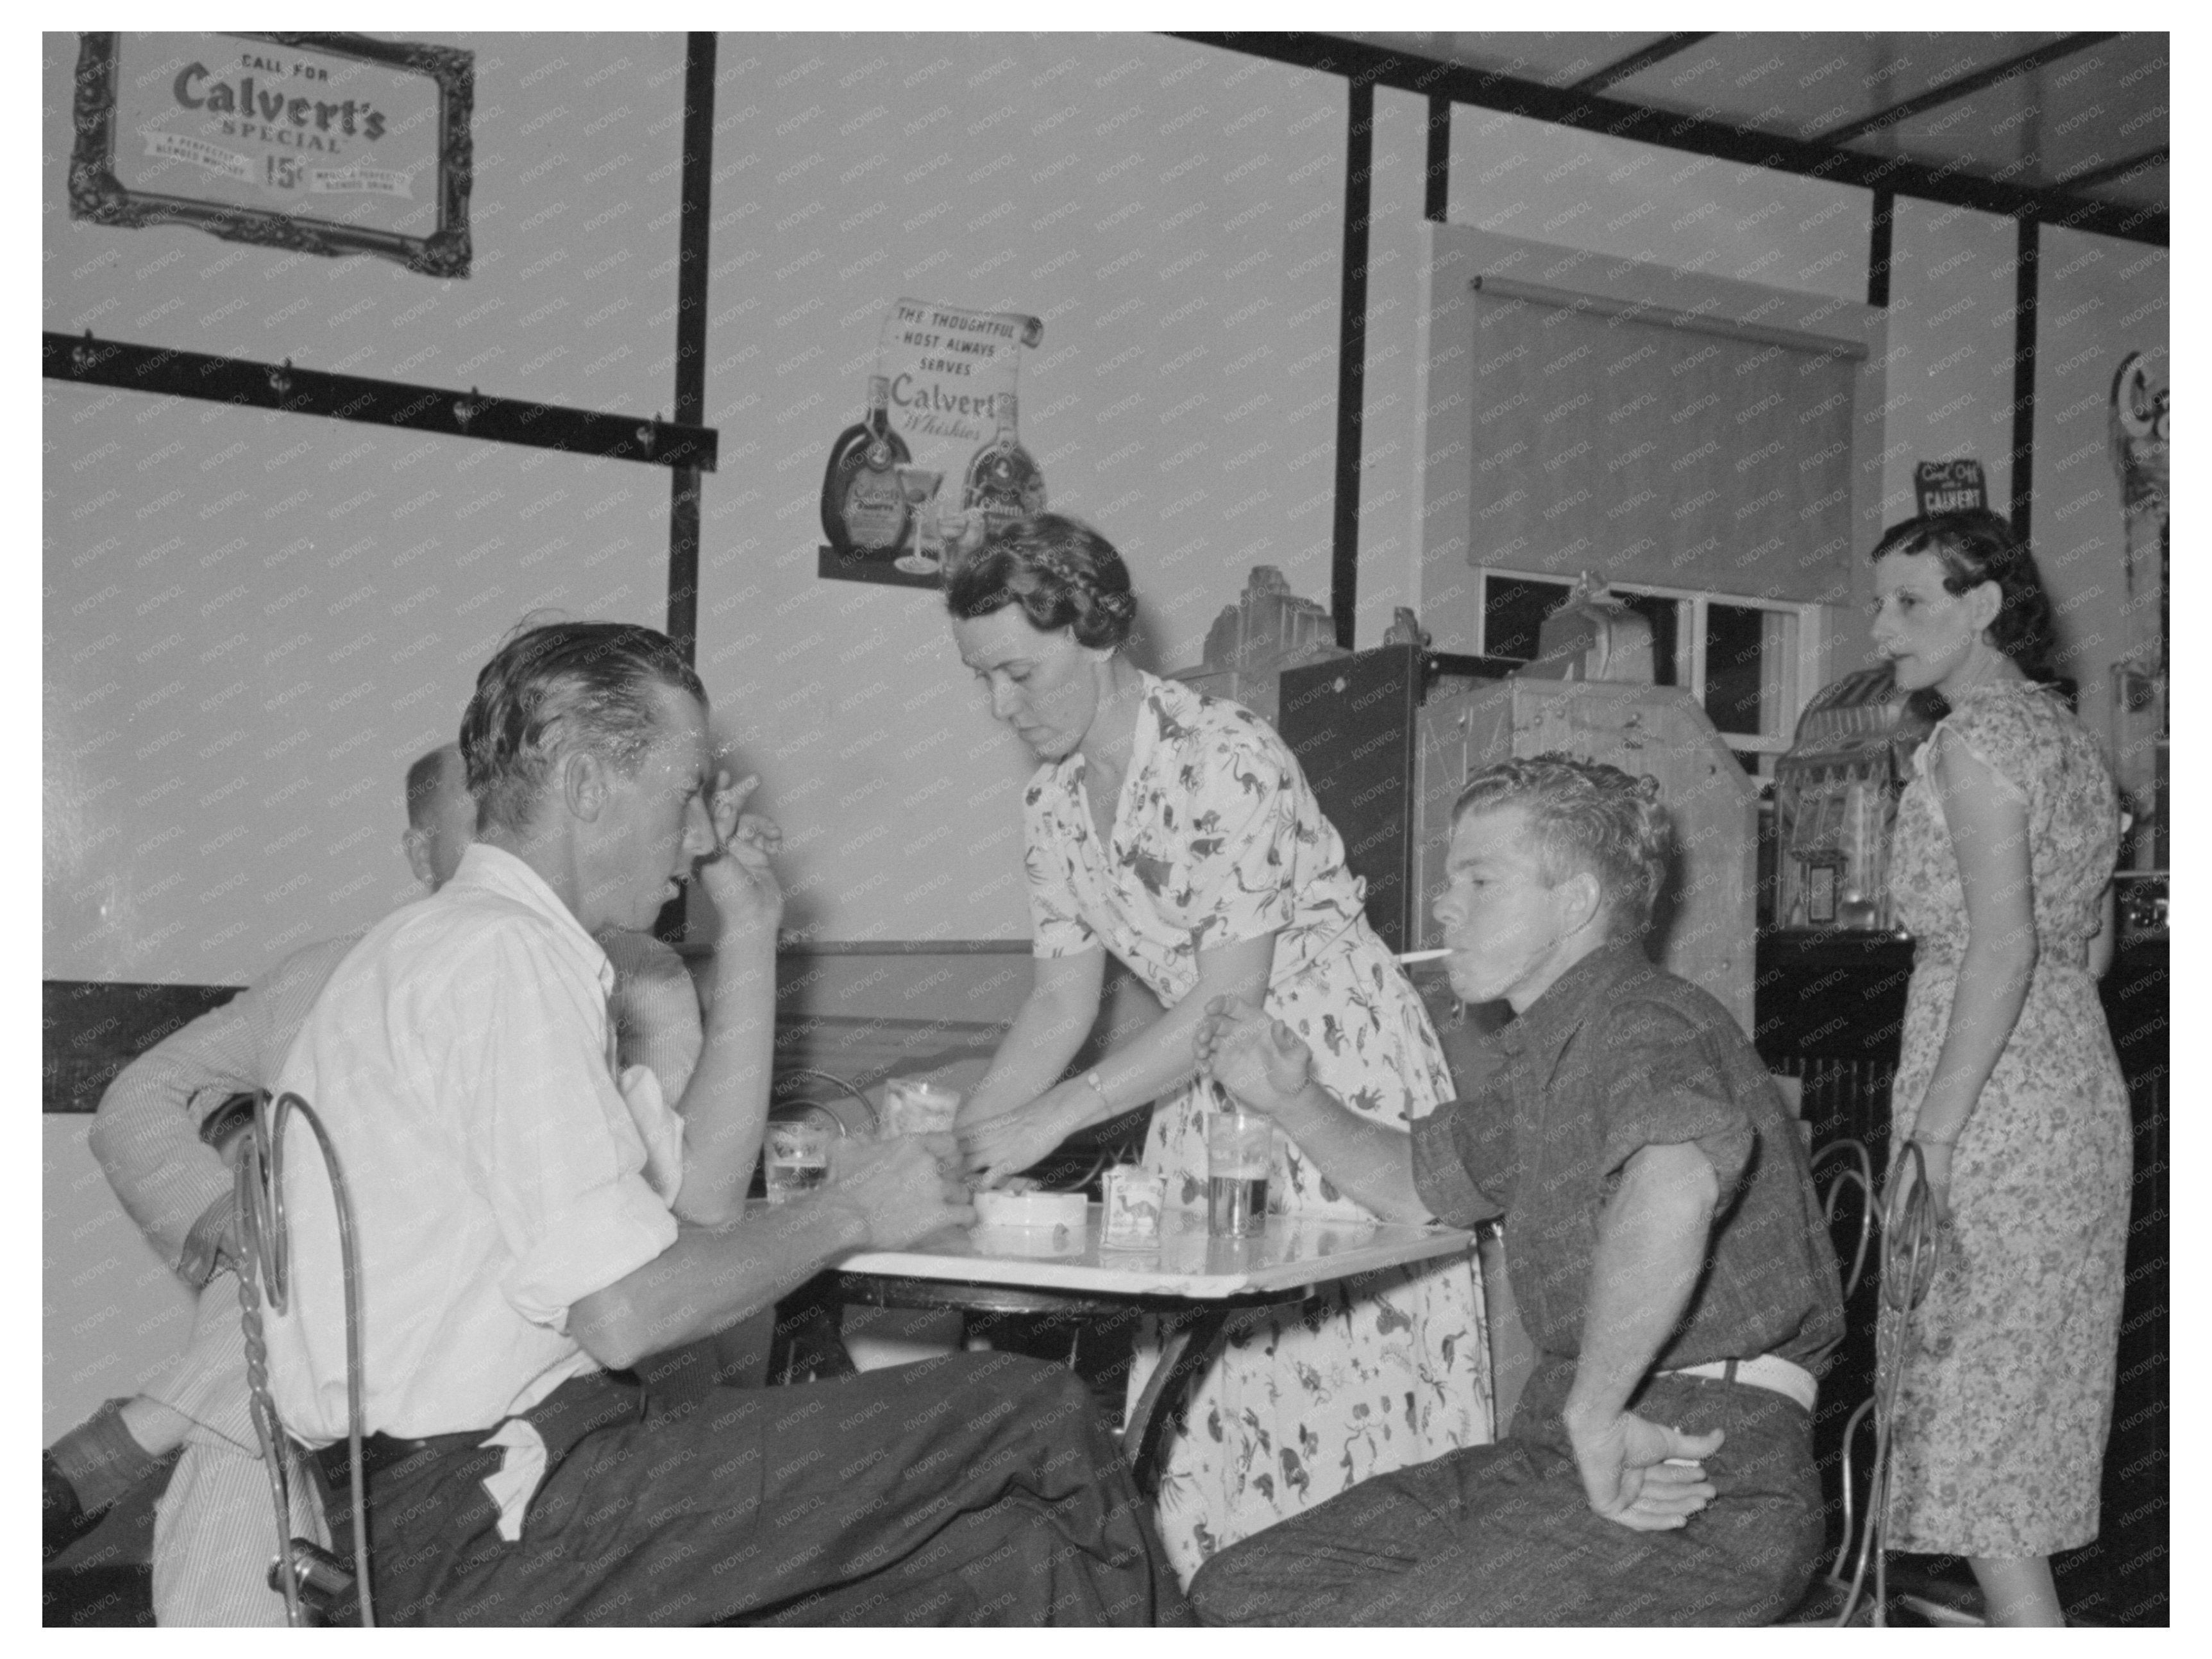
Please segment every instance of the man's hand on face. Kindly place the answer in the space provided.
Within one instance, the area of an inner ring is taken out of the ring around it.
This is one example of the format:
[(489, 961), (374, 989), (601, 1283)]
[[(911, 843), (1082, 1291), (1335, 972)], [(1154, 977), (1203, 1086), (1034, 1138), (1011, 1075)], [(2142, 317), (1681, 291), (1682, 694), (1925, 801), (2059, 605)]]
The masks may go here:
[(725, 932), (773, 935), (781, 918), (783, 896), (769, 857), (781, 847), (781, 833), (771, 819), (742, 811), (744, 804), (759, 787), (759, 777), (752, 774), (733, 783), (726, 771), (720, 771), (708, 809), (715, 836), (716, 850), (698, 861), (698, 875), (723, 921)]
[(949, 1228), (972, 1225), (975, 1216), (959, 1173), (958, 1148), (952, 1134), (942, 1133), (867, 1141), (842, 1139), (832, 1143), (829, 1180), (821, 1193), (825, 1200), (849, 1205), (866, 1219), (870, 1248), (896, 1249)]
[(1717, 1489), (1706, 1479), (1701, 1460), (1718, 1449), (1725, 1436), (1722, 1430), (1698, 1436), (1651, 1422), (1632, 1412), (1613, 1413), (1592, 1421), (1568, 1413), (1565, 1426), (1591, 1509), (1599, 1515), (1637, 1531), (1678, 1529), (1713, 1499)]

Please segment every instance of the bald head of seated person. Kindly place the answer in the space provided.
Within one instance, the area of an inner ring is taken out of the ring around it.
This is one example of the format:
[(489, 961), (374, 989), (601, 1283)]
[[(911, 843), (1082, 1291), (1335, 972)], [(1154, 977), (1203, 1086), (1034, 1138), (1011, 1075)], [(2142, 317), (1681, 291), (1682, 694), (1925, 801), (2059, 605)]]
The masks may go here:
[(409, 766), (405, 784), (408, 823), (401, 836), (402, 849), (416, 877), (434, 893), (453, 876), (476, 830), (477, 807), (466, 784), (465, 766), (457, 745), (448, 744), (424, 753)]
[[(799, 1388), (725, 1390), (704, 1410), (659, 1410), (627, 1368), (763, 1308), (856, 1248), (898, 1247), (972, 1219), (951, 1137), (839, 1142), (823, 1187), (769, 1211), (744, 1206), (769, 1095), (778, 888), (773, 827), (739, 811), (749, 791), (713, 765), (704, 686), (666, 637), (631, 625), (567, 622), (518, 634), (483, 668), (461, 729), (477, 837), (439, 894), (380, 923), (332, 975), (286, 1060), (281, 1083), (312, 1103), (332, 1137), (350, 1196), (361, 1259), (369, 1546), (380, 1622), (1150, 1622), (1180, 1606), (1128, 1475), (1072, 1372), (1007, 1355), (958, 1355)], [(702, 1052), (676, 1123), (625, 1094), (611, 1064), (602, 927), (645, 928), (685, 879), (702, 883), (720, 918)], [(343, 1294), (328, 1176), (312, 1150), (286, 1163), (294, 1289), (289, 1313), (269, 1322), (271, 1385), (288, 1430), (315, 1448), (331, 1479), (349, 1479)]]
[(1640, 946), (1668, 865), (1669, 827), (1656, 784), (1596, 763), (1547, 755), (1477, 772), (1456, 802), (1443, 893), (1437, 900), (1455, 991), (1465, 1002), (1506, 1001), (1516, 1017), (1492, 1036), (1482, 1088), (1398, 1132), (1351, 1113), (1315, 1082), (1303, 1042), (1282, 1023), (1223, 998), (1197, 1038), (1200, 1062), (1239, 1101), (1273, 1118), (1335, 1185), (1382, 1216), (1469, 1226), (1503, 1217), (1509, 1275), (1539, 1357), (1504, 1439), (1372, 1479), (1209, 1558), (1190, 1586), (1193, 1605), (1206, 1623), (1459, 1625), (1729, 1624), (1772, 1621), (1796, 1603), (1823, 1543), (1822, 1508), (1810, 1442), (1815, 1372), (1843, 1332), (1836, 1267), (1799, 1132), (1746, 1036), (1712, 995), (1650, 963)]

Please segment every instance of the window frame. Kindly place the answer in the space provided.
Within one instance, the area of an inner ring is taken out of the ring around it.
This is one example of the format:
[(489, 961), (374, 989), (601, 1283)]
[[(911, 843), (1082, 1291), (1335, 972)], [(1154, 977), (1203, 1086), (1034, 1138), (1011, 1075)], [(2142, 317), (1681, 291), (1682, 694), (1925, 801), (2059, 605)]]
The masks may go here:
[[(1632, 582), (1606, 582), (1609, 591), (1688, 603), (1689, 612), (1678, 632), (1674, 666), (1677, 686), (1695, 698), (1701, 710), (1705, 706), (1707, 614), (1714, 604), (1782, 617), (1786, 637), (1780, 654), (1789, 667), (1778, 681), (1783, 705), (1778, 713), (1776, 734), (1718, 733), (1731, 751), (1759, 756), (1758, 777), (1771, 778), (1774, 758), (1789, 752), (1798, 718), (1821, 684), (1822, 606), (1817, 603)], [(1492, 577), (1571, 589), (1574, 582), (1556, 573), (1492, 565), (1470, 567), (1476, 588), (1475, 655), (1507, 659), (1489, 641), (1488, 585)]]

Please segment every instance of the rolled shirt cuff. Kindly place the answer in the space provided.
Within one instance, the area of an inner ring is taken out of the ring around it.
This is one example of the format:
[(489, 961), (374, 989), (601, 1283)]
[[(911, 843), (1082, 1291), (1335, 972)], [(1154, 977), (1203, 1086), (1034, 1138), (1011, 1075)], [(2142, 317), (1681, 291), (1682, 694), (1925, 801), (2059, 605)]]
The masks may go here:
[(177, 1271), (186, 1284), (195, 1288), (204, 1288), (233, 1247), (235, 1235), (236, 1204), (234, 1192), (228, 1192), (210, 1203), (192, 1224), (185, 1236), (177, 1264)]
[(542, 1235), (505, 1275), (501, 1287), (510, 1304), (526, 1319), (565, 1334), (568, 1308), (579, 1300), (619, 1281), (672, 1246), (679, 1232), (676, 1218), (641, 1176), (634, 1173), (580, 1194), (573, 1205), (553, 1219)]
[(1452, 1116), (1463, 1107), (1454, 1101), (1410, 1124), (1412, 1167), (1416, 1190), (1434, 1217), (1448, 1224), (1465, 1228), (1498, 1216), (1502, 1210), (1478, 1186), (1463, 1164), (1451, 1126)]

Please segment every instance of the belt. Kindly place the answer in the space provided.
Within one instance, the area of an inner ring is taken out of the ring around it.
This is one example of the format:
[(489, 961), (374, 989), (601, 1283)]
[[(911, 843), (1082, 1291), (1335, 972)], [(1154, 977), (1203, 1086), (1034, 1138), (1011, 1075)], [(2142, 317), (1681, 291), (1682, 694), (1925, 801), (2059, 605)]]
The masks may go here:
[[(390, 1468), (424, 1455), (441, 1455), (481, 1448), (495, 1430), (484, 1429), (416, 1439), (375, 1432), (362, 1436), (362, 1466), (364, 1479), (372, 1479)], [(342, 1490), (351, 1482), (348, 1441), (342, 1439), (314, 1450), (313, 1455), (330, 1485)]]
[[(642, 1417), (645, 1393), (635, 1379), (600, 1371), (569, 1379), (522, 1416), (536, 1429), (556, 1462), (585, 1434), (607, 1424)], [(364, 1476), (368, 1479), (423, 1455), (445, 1455), (483, 1449), (503, 1424), (498, 1422), (482, 1428), (419, 1438), (399, 1437), (379, 1430), (362, 1436)], [(343, 1487), (350, 1479), (347, 1441), (342, 1438), (314, 1451), (315, 1459), (333, 1487)], [(501, 1449), (494, 1445), (487, 1449), (497, 1456)]]
[(1814, 1409), (1817, 1394), (1816, 1379), (1803, 1367), (1771, 1353), (1750, 1358), (1711, 1362), (1662, 1372), (1657, 1375), (1710, 1378), (1761, 1388), (1792, 1399), (1809, 1413)]

